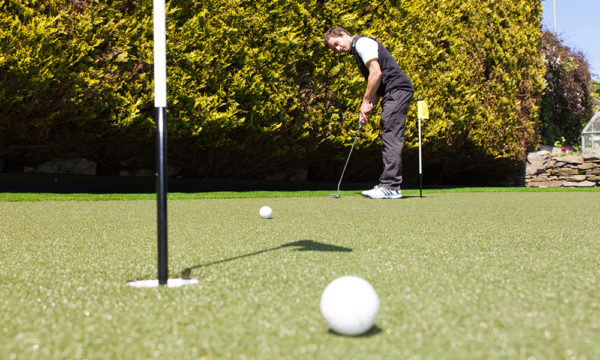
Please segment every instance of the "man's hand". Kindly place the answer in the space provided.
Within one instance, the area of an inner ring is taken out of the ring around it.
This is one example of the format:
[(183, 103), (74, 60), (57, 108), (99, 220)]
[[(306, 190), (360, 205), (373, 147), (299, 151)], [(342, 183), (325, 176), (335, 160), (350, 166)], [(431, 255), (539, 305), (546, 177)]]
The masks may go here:
[(373, 107), (373, 103), (363, 101), (360, 110), (360, 122), (365, 125), (371, 115), (371, 111)]

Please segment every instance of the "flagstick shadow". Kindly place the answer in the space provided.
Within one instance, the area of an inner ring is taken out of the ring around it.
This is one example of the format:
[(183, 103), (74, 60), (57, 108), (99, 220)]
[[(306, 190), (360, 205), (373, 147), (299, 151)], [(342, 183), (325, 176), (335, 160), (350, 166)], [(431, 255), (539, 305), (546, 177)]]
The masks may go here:
[(198, 269), (233, 261), (277, 250), (290, 247), (296, 247), (295, 251), (310, 251), (333, 252), (352, 252), (352, 249), (329, 244), (322, 243), (311, 240), (301, 240), (280, 245), (280, 246), (264, 249), (250, 253), (216, 261), (206, 263), (193, 266), (185, 269), (182, 273), (182, 279), (189, 279), (192, 271)]

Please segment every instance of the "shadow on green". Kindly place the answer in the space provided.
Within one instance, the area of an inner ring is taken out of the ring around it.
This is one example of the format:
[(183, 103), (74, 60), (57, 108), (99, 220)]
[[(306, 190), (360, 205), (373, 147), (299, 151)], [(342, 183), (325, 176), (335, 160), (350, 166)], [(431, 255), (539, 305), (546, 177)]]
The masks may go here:
[[(383, 331), (382, 330), (379, 326), (375, 325), (370, 329), (370, 330), (364, 333), (359, 335), (353, 336), (351, 337), (358, 338), (365, 338), (374, 336), (379, 334)], [(330, 329), (328, 332), (331, 335), (340, 336), (344, 336)]]
[(182, 273), (181, 277), (184, 279), (189, 279), (193, 270), (224, 263), (261, 254), (267, 252), (278, 250), (289, 247), (296, 247), (295, 251), (309, 251), (332, 252), (352, 252), (351, 248), (342, 247), (334, 245), (321, 243), (311, 240), (301, 240), (284, 244), (279, 246), (260, 250), (247, 254), (237, 256), (221, 260), (206, 263), (193, 266), (185, 269)]

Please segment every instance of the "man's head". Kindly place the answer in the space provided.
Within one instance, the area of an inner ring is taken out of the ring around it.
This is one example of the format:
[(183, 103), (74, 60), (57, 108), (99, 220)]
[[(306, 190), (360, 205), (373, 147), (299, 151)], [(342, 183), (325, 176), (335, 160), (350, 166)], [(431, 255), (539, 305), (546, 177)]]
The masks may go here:
[(351, 47), (353, 37), (348, 31), (341, 27), (334, 27), (327, 31), (324, 37), (324, 42), (325, 46), (334, 51), (339, 52), (349, 52)]

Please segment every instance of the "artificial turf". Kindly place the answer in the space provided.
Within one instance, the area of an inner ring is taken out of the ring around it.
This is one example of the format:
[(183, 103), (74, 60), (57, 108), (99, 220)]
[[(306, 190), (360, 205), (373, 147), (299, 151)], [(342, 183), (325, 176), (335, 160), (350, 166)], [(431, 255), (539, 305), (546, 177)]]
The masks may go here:
[[(414, 193), (401, 200), (370, 200), (352, 195), (333, 200), (325, 196), (301, 197), (169, 200), (169, 264), (171, 277), (192, 276), (201, 283), (183, 288), (136, 289), (125, 285), (128, 280), (156, 278), (156, 201), (150, 200), (62, 201), (0, 201), (0, 358), (87, 359), (421, 359), (503, 358), (508, 359), (600, 358), (600, 230), (598, 226), (600, 192), (439, 192), (420, 198)], [(350, 274), (369, 280), (379, 294), (381, 306), (375, 328), (364, 336), (353, 338), (330, 333), (319, 312), (319, 300), (324, 287), (335, 278)], [(257, 213), (262, 205), (272, 206), (274, 219), (262, 220)]]
[[(2, 192), (0, 196), (0, 201), (92, 201), (115, 200), (147, 200), (156, 199), (156, 193), (42, 193)], [(298, 190), (296, 191), (230, 191), (183, 193), (169, 192), (167, 195), (169, 200), (200, 199), (222, 199), (245, 198), (270, 198), (293, 197), (324, 197), (337, 192), (333, 190), (327, 191)], [(416, 189), (401, 189), (404, 195), (412, 196), (426, 194), (450, 193), (499, 192), (600, 192), (600, 188), (595, 187), (567, 188), (562, 187), (554, 188), (514, 187), (459, 187), (457, 188), (428, 188), (423, 191)], [(361, 191), (355, 190), (340, 191), (342, 196), (361, 196)]]

